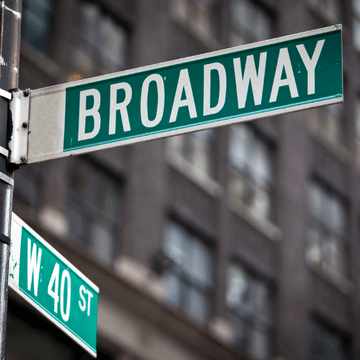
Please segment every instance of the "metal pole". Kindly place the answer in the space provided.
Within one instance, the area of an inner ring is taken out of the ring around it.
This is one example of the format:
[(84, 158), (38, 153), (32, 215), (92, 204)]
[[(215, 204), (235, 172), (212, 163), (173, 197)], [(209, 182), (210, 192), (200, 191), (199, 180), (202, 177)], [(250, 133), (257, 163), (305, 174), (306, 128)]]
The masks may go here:
[[(4, 0), (0, 2), (1, 8), (0, 29), (1, 27), (0, 44), (0, 89), (7, 91), (18, 87), (20, 48), (21, 10), (22, 0)], [(11, 229), (12, 200), (13, 196), (13, 172), (7, 167), (6, 154), (7, 144), (9, 115), (8, 108), (8, 100), (0, 96), (0, 199), (0, 236), (3, 240), (10, 237)], [(5, 359), (5, 349), (6, 327), (8, 300), (8, 276), (9, 266), (10, 246), (0, 240), (0, 360)]]

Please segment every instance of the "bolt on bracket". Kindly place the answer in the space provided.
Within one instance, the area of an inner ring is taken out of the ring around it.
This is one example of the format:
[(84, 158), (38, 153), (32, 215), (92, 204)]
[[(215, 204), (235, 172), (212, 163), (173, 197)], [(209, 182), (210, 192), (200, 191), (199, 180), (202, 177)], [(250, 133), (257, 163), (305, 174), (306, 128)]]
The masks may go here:
[(10, 137), (8, 145), (10, 153), (8, 160), (9, 164), (19, 166), (27, 163), (28, 151), (28, 135), (30, 131), (29, 116), (29, 111), (30, 89), (23, 90), (25, 91), (17, 90), (12, 91), (12, 98), (9, 103), (10, 115)]

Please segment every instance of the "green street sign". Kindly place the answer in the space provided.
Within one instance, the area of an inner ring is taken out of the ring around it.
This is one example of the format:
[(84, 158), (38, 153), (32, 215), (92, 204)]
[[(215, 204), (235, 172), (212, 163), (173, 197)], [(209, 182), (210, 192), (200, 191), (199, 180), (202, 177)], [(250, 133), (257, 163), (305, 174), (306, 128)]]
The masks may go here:
[(92, 355), (96, 358), (97, 314), (99, 289), (60, 254), (17, 216), (13, 214), (12, 219), (11, 242), (11, 250), (9, 270), (9, 286), (27, 301)]
[(31, 163), (154, 139), (296, 111), (343, 101), (342, 40), (341, 24), (316, 30), (164, 63), (31, 91), (29, 103), (29, 118), (31, 131), (29, 135), (27, 161)]

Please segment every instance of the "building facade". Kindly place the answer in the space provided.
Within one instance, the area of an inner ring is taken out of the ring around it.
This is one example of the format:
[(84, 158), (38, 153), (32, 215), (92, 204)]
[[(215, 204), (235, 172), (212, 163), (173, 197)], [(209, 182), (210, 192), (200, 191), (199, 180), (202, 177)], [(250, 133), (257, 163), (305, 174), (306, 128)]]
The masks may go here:
[[(360, 357), (360, 245), (360, 0), (349, 0), (23, 0), (20, 87), (33, 89), (193, 55), (336, 24), (343, 23), (344, 103), (205, 131), (26, 166), (15, 172), (14, 211), (77, 267), (100, 288), (98, 324), (98, 358), (122, 360), (178, 359), (301, 360), (352, 360)], [(85, 352), (10, 292), (7, 341), (7, 359), (88, 359)]]

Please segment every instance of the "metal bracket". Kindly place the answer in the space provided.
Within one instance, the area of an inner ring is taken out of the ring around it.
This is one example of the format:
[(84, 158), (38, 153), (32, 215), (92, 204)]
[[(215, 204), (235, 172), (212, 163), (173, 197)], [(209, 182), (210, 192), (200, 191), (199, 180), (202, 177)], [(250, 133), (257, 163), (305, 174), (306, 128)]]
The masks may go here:
[(3, 173), (0, 172), (0, 180), (6, 183), (11, 186), (14, 186), (14, 179), (8, 176)]
[(5, 98), (6, 99), (10, 100), (12, 99), (12, 95), (11, 92), (6, 91), (0, 88), (0, 96)]
[(10, 119), (12, 126), (9, 144), (10, 155), (8, 161), (10, 164), (18, 166), (27, 163), (28, 146), (29, 122), (29, 106), (30, 90), (28, 89), (23, 91), (19, 90), (12, 91), (12, 98), (9, 103), (10, 105)]
[(0, 154), (4, 156), (6, 157), (4, 158), (8, 158), (9, 154), (9, 150), (8, 150), (5, 148), (1, 146), (0, 147)]
[(0, 233), (0, 242), (5, 244), (10, 245), (11, 243), (11, 241), (10, 237), (9, 237), (5, 235)]

